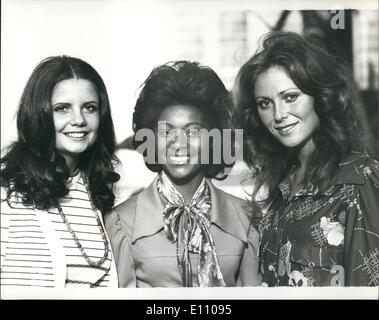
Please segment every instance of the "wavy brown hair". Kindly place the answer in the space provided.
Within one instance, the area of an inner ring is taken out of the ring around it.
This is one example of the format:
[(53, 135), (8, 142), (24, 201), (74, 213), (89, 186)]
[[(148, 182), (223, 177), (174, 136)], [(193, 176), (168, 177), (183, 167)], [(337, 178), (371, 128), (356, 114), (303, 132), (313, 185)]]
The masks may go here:
[(119, 175), (114, 171), (114, 164), (118, 161), (114, 154), (116, 145), (114, 130), (106, 87), (102, 79), (93, 67), (81, 59), (65, 56), (57, 56), (43, 59), (33, 71), (24, 89), (18, 108), (17, 117), (18, 140), (3, 150), (5, 154), (1, 161), (1, 186), (7, 188), (9, 197), (12, 192), (19, 192), (25, 205), (34, 205), (41, 210), (56, 206), (58, 199), (64, 197), (69, 191), (66, 186), (66, 182), (69, 176), (69, 171), (64, 159), (57, 151), (55, 145), (55, 132), (51, 106), (51, 97), (54, 86), (60, 81), (75, 78), (89, 80), (96, 87), (100, 105), (100, 120), (97, 139), (93, 145), (80, 156), (78, 167), (87, 176), (89, 193), (95, 206), (103, 212), (112, 208), (114, 204), (113, 184), (119, 179)]
[(269, 133), (260, 120), (254, 95), (254, 89), (257, 79), (262, 73), (275, 66), (282, 68), (301, 91), (314, 98), (315, 111), (320, 120), (320, 124), (313, 134), (315, 149), (310, 158), (307, 171), (302, 182), (304, 186), (312, 184), (321, 191), (327, 189), (336, 173), (341, 160), (353, 150), (362, 150), (361, 133), (354, 111), (358, 105), (357, 93), (349, 66), (344, 61), (325, 50), (319, 43), (295, 33), (289, 32), (273, 32), (265, 36), (262, 46), (253, 57), (248, 60), (241, 68), (236, 79), (234, 89), (234, 95), (236, 110), (236, 126), (244, 129), (244, 159), (256, 175), (258, 185), (254, 197), (262, 185), (266, 185), (269, 193), (265, 203), (272, 201), (278, 194), (278, 185), (288, 172), (292, 166), (298, 162), (295, 150), (282, 145)]

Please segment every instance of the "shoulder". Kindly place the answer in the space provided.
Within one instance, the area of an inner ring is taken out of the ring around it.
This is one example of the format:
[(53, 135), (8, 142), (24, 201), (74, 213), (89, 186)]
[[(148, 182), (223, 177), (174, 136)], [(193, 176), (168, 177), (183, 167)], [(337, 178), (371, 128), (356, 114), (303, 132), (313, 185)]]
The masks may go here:
[(105, 215), (105, 224), (108, 230), (118, 226), (125, 230), (130, 235), (133, 227), (134, 222), (136, 213), (136, 209), (137, 199), (138, 195), (135, 195), (123, 202), (118, 205), (110, 212)]
[(134, 195), (125, 201), (116, 206), (113, 210), (114, 211), (116, 211), (120, 216), (124, 216), (129, 215), (133, 212), (135, 211), (138, 195)]
[(237, 197), (222, 190), (216, 187), (212, 184), (213, 191), (214, 191), (217, 197), (217, 198), (221, 200), (222, 204), (224, 204), (223, 208), (225, 208), (232, 207), (239, 218), (243, 223), (244, 224), (250, 224), (250, 222), (252, 215), (252, 211), (253, 211), (251, 203), (247, 200)]
[(362, 185), (368, 182), (376, 182), (379, 177), (379, 164), (378, 160), (372, 157), (365, 153), (353, 152), (342, 160), (339, 165), (339, 169), (337, 175), (336, 180), (338, 184), (351, 184)]
[(217, 193), (218, 196), (222, 198), (226, 201), (232, 202), (234, 204), (238, 206), (242, 206), (248, 203), (248, 200), (243, 199), (226, 192), (215, 186), (212, 182), (208, 182), (209, 185), (211, 185), (215, 193)]

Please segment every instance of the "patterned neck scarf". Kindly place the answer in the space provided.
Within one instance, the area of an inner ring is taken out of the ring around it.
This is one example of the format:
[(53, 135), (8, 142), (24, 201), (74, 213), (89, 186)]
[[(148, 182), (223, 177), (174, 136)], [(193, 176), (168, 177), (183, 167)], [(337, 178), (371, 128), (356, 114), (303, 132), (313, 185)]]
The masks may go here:
[(209, 214), (211, 207), (209, 186), (205, 182), (205, 177), (202, 181), (189, 204), (187, 205), (184, 199), (171, 182), (165, 173), (162, 171), (159, 176), (157, 183), (158, 192), (166, 201), (165, 210), (163, 214), (163, 223), (165, 232), (168, 239), (173, 242), (177, 241), (177, 258), (179, 270), (182, 278), (184, 287), (192, 287), (192, 270), (189, 252), (199, 253), (198, 275), (199, 287), (226, 286), (219, 265), (214, 242), (210, 232), (210, 218)]

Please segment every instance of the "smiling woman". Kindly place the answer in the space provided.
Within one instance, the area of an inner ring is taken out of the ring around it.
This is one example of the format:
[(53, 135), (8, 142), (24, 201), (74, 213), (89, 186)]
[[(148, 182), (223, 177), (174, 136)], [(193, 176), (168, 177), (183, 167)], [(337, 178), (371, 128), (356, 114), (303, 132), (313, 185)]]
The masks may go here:
[(73, 286), (80, 287), (117, 286), (116, 270), (111, 250), (103, 225), (102, 214), (111, 209), (114, 202), (113, 185), (119, 177), (114, 170), (115, 139), (107, 92), (102, 79), (92, 66), (80, 59), (64, 56), (46, 58), (35, 68), (26, 85), (20, 103), (17, 115), (18, 141), (8, 147), (1, 161), (1, 289), (14, 286), (25, 287), (33, 286), (59, 288)]
[(261, 74), (258, 78), (255, 84), (254, 91), (258, 113), (263, 125), (267, 128), (274, 137), (284, 145), (288, 147), (294, 147), (302, 144), (304, 149), (311, 149), (313, 144), (311, 137), (319, 123), (319, 119), (314, 108), (314, 98), (302, 92), (292, 81), (283, 68), (277, 67), (272, 67)]
[[(258, 285), (260, 281), (257, 270), (257, 256), (258, 234), (251, 224), (251, 213), (246, 202), (216, 188), (209, 179), (215, 176), (225, 168), (225, 163), (201, 162), (201, 152), (212, 153), (212, 146), (208, 146), (207, 150), (202, 150), (202, 137), (198, 132), (204, 129), (212, 129), (221, 130), (229, 127), (229, 116), (231, 109), (231, 98), (223, 83), (213, 70), (194, 62), (176, 61), (155, 68), (144, 83), (135, 107), (133, 118), (133, 127), (135, 134), (134, 144), (137, 148), (142, 142), (136, 138), (139, 131), (148, 129), (154, 131), (156, 148), (155, 161), (146, 161), (147, 167), (159, 174), (148, 188), (118, 206), (105, 218), (106, 226), (115, 255), (119, 278), (119, 286), (124, 287), (182, 287), (249, 286)], [(159, 130), (159, 125), (162, 121), (167, 129)]]
[(377, 286), (379, 282), (379, 162), (367, 153), (361, 139), (360, 129), (354, 112), (359, 106), (350, 70), (345, 63), (325, 50), (313, 40), (294, 33), (275, 32), (267, 35), (260, 50), (242, 66), (237, 77), (234, 92), (237, 109), (236, 118), (239, 126), (244, 129), (244, 159), (250, 166), (258, 182), (255, 196), (262, 186), (268, 191), (263, 203), (267, 211), (264, 216), (255, 216), (260, 233), (260, 271), (265, 286)]
[(99, 101), (97, 91), (93, 84), (90, 81), (82, 79), (70, 79), (61, 81), (54, 87), (52, 94), (52, 106), (56, 140), (56, 149), (65, 159), (66, 163), (71, 171), (75, 170), (79, 155), (94, 144), (97, 138), (99, 123)]
[(196, 134), (199, 130), (210, 127), (207, 120), (204, 117), (200, 110), (189, 105), (173, 105), (165, 108), (158, 117), (158, 121), (166, 122), (167, 130), (162, 137), (156, 130), (157, 159), (161, 160), (162, 168), (181, 192), (184, 198), (189, 202), (204, 176), (202, 169), (201, 158), (201, 136)]

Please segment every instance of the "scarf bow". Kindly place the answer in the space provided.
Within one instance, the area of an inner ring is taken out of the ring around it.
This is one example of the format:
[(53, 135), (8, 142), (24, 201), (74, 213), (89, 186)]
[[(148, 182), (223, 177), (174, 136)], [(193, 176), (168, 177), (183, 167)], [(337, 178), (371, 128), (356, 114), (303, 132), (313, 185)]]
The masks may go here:
[(163, 197), (166, 203), (165, 210), (163, 214), (163, 224), (167, 239), (172, 242), (177, 242), (177, 258), (179, 270), (185, 287), (192, 287), (192, 268), (190, 260), (190, 252), (199, 254), (198, 275), (198, 279), (200, 287), (216, 286), (226, 286), (218, 262), (214, 241), (210, 233), (210, 214), (211, 204), (209, 188), (204, 178), (188, 205), (184, 199), (171, 182), (162, 170), (157, 183), (158, 193)]

